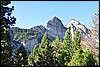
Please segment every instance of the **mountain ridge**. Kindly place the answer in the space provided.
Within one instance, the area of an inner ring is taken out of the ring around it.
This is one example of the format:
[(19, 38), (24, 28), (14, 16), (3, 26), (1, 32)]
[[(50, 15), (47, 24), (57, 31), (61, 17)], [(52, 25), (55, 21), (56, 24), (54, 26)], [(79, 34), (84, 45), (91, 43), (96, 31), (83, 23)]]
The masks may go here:
[[(14, 36), (13, 39), (15, 41), (17, 41), (21, 43), (26, 49), (29, 54), (35, 45), (38, 46), (39, 46), (39, 42), (40, 43), (42, 38), (45, 32), (48, 36), (49, 40), (49, 42), (52, 42), (55, 38), (57, 35), (62, 41), (64, 38), (64, 36), (67, 29), (68, 31), (69, 27), (71, 31), (77, 30), (75, 29), (81, 29), (80, 31), (80, 32), (84, 33), (84, 35), (91, 33), (83, 30), (88, 30), (88, 28), (84, 27), (86, 26), (82, 24), (74, 19), (73, 18), (70, 22), (69, 21), (65, 27), (62, 22), (58, 17), (54, 16), (50, 19), (49, 19), (46, 26), (40, 25), (35, 26), (30, 28), (31, 29), (22, 29), (15, 27), (15, 31), (13, 26), (13, 28), (11, 28), (11, 29), (14, 34), (12, 35)], [(82, 29), (81, 28), (79, 25), (80, 25), (85, 29)], [(75, 25), (74, 23), (75, 21)], [(72, 33), (73, 35), (73, 32)]]

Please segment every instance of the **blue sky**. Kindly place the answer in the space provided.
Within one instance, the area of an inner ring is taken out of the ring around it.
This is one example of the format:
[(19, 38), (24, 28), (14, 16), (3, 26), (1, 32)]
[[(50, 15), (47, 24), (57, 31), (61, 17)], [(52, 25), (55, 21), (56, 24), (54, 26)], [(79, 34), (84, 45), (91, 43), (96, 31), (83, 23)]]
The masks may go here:
[(83, 24), (88, 28), (90, 28), (92, 23), (92, 17), (94, 16), (94, 12), (95, 14), (99, 9), (99, 1), (11, 1), (11, 4), (8, 6), (14, 6), (14, 10), (12, 15), (16, 17), (17, 21), (16, 19), (16, 23), (15, 26), (18, 27), (28, 29), (32, 27), (37, 25), (41, 25), (45, 26), (47, 22), (51, 17), (52, 19), (52, 16), (56, 16), (61, 20), (64, 25), (65, 26), (71, 19), (75, 19), (82, 23)]

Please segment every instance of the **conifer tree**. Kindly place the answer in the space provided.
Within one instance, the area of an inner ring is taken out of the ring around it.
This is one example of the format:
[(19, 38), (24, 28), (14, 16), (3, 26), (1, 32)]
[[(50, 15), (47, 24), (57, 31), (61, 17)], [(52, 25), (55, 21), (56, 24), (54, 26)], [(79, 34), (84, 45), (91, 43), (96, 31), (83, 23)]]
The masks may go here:
[(51, 62), (53, 62), (53, 66), (61, 66), (61, 62), (59, 61), (61, 61), (60, 54), (59, 52), (62, 46), (62, 42), (57, 35), (54, 41), (53, 41), (51, 45), (53, 52), (50, 54), (53, 54), (53, 59), (52, 57), (53, 61)]
[(81, 48), (77, 50), (76, 51), (74, 55), (73, 55), (72, 59), (68, 64), (68, 66), (95, 66), (97, 62), (95, 58), (93, 56), (89, 50), (89, 49), (84, 50), (84, 52)]
[(61, 47), (62, 46), (62, 42), (58, 36), (57, 35), (54, 41), (53, 41), (51, 45), (53, 48), (53, 50), (57, 52)]
[(20, 46), (18, 50), (16, 52), (14, 58), (17, 60), (13, 61), (16, 63), (13, 63), (17, 66), (24, 66), (28, 65), (27, 58), (28, 60), (27, 53), (27, 52), (23, 46), (24, 45)]
[(62, 52), (61, 50), (62, 56), (62, 63), (63, 65), (67, 65), (68, 62), (70, 62), (72, 55), (72, 36), (70, 30), (66, 30), (66, 32), (64, 38), (64, 45), (62, 47)]
[(76, 50), (76, 51), (72, 57), (72, 59), (68, 64), (68, 66), (83, 66), (87, 64), (85, 63), (83, 58), (84, 58), (83, 54), (83, 50), (81, 49), (80, 49)]
[(38, 48), (34, 47), (34, 48), (30, 55), (28, 59), (28, 64), (31, 66), (49, 66), (51, 64), (49, 62), (51, 58), (49, 58), (50, 54), (51, 53), (47, 50), (49, 49), (50, 51), (51, 46), (50, 48), (48, 38), (46, 33), (45, 33), (41, 41), (41, 43)]
[(53, 66), (54, 65), (53, 58), (53, 46), (52, 48), (51, 44), (49, 44), (46, 49), (47, 49), (46, 54), (46, 66)]
[(75, 51), (79, 49), (80, 47), (81, 36), (79, 31), (77, 29), (75, 32), (74, 39), (72, 43), (73, 52), (72, 56), (73, 55)]
[(38, 48), (36, 48), (36, 44), (33, 49), (28, 58), (28, 65), (31, 66), (37, 66), (38, 56)]
[(9, 30), (11, 25), (15, 24), (16, 18), (15, 18), (11, 16), (13, 9), (14, 11), (14, 6), (11, 7), (13, 8), (11, 8), (6, 5), (8, 5), (12, 2), (8, 1), (1, 1), (1, 65), (10, 66), (14, 65), (13, 64), (13, 59), (11, 58), (12, 54), (12, 47), (10, 43), (10, 31)]
[(38, 49), (39, 61), (36, 63), (40, 66), (46, 66), (47, 64), (46, 62), (47, 58), (46, 60), (47, 56), (46, 58), (47, 53), (46, 55), (47, 47), (49, 45), (49, 41), (46, 33), (45, 33), (41, 41), (41, 44), (40, 44)]
[(84, 52), (85, 59), (86, 63), (86, 66), (95, 66), (97, 62), (95, 58), (95, 56), (93, 56), (93, 55), (89, 49), (88, 48), (87, 46), (86, 49)]

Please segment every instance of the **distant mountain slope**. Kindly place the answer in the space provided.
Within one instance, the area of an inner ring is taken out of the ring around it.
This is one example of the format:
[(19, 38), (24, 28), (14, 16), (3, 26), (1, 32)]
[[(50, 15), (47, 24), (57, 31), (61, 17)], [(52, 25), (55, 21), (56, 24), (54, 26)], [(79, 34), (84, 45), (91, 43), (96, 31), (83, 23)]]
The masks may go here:
[(85, 42), (85, 37), (90, 35), (91, 33), (91, 31), (86, 27), (84, 27), (86, 26), (82, 24), (78, 21), (74, 19), (73, 19), (69, 22), (68, 22), (66, 26), (64, 26), (61, 20), (55, 16), (54, 16), (48, 21), (46, 26), (42, 26), (42, 25), (35, 26), (29, 29), (22, 29), (17, 27), (13, 27), (12, 26), (11, 31), (13, 34), (12, 38), (14, 46), (15, 45), (17, 44), (14, 44), (15, 43), (17, 43), (18, 41), (18, 46), (20, 42), (20, 45), (23, 45), (26, 49), (28, 53), (30, 53), (34, 46), (35, 44), (38, 48), (39, 44), (40, 42), (41, 44), (41, 40), (42, 38), (44, 33), (46, 33), (48, 35), (49, 41), (50, 42), (52, 42), (55, 38), (57, 35), (62, 41), (64, 38), (64, 37), (66, 30), (69, 30), (67, 29), (71, 30), (72, 36), (73, 38), (74, 36), (74, 32), (77, 28), (78, 31), (80, 31), (82, 39), (82, 42), (85, 43), (84, 40)]

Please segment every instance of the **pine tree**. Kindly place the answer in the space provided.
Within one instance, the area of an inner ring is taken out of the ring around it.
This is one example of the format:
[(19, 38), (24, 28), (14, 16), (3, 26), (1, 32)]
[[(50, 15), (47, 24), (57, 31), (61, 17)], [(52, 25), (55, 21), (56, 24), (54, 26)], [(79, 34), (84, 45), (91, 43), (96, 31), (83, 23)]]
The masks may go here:
[(75, 52), (75, 51), (79, 49), (80, 47), (81, 36), (79, 31), (77, 29), (75, 32), (74, 39), (72, 43), (73, 52), (72, 56)]
[(49, 61), (48, 63), (49, 58), (47, 57), (49, 57), (48, 54), (49, 53), (48, 49), (50, 48), (48, 38), (46, 33), (45, 33), (41, 41), (41, 43), (38, 48), (34, 47), (34, 48), (30, 55), (28, 59), (28, 64), (31, 66), (48, 66)]
[(67, 30), (64, 37), (64, 45), (63, 45), (61, 50), (62, 56), (62, 63), (63, 65), (67, 65), (68, 62), (70, 62), (72, 55), (72, 36), (70, 30)]
[(16, 63), (13, 63), (17, 66), (24, 66), (28, 65), (27, 59), (28, 57), (27, 56), (27, 52), (24, 47), (23, 45), (21, 46), (20, 46), (18, 50), (16, 52), (14, 58), (17, 60), (13, 61)]
[(11, 16), (13, 9), (14, 11), (14, 6), (12, 6), (12, 8), (7, 7), (7, 5), (8, 5), (12, 2), (8, 1), (1, 1), (1, 65), (4, 65), (9, 66), (13, 65), (13, 59), (11, 58), (12, 54), (12, 47), (10, 43), (10, 31), (9, 33), (10, 25), (16, 24), (15, 23), (16, 19), (15, 18)]
[(55, 39), (52, 43), (51, 46), (52, 46), (54, 51), (57, 52), (58, 52), (58, 51), (61, 47), (62, 46), (62, 42), (58, 36), (57, 35)]
[(68, 66), (95, 66), (97, 62), (95, 58), (93, 56), (89, 50), (89, 49), (84, 50), (84, 52), (81, 48), (77, 50), (76, 50), (75, 54), (72, 56), (72, 60), (68, 63)]
[(72, 40), (72, 35), (70, 31), (71, 30), (67, 30), (64, 37), (64, 44), (61, 50), (62, 57), (62, 61), (63, 65), (67, 65), (67, 63), (69, 63), (72, 58), (73, 54), (74, 56), (75, 51), (79, 49), (80, 47), (80, 43), (81, 39), (80, 32), (77, 30), (75, 31), (74, 40)]
[(53, 60), (54, 62), (53, 57), (53, 46), (52, 48), (51, 44), (49, 44), (46, 49), (47, 50), (46, 53), (46, 66), (53, 66), (54, 64), (54, 63)]
[(46, 35), (46, 32), (42, 38), (41, 43), (39, 48), (45, 48), (46, 45), (49, 45), (49, 42), (47, 34)]
[(36, 63), (40, 66), (47, 66), (47, 61), (46, 63), (47, 58), (46, 54), (47, 56), (47, 46), (49, 45), (49, 41), (46, 33), (45, 33), (41, 41), (41, 44), (40, 44), (38, 49), (39, 61)]
[(87, 48), (86, 49), (84, 52), (84, 55), (86, 63), (86, 66), (95, 66), (96, 64), (95, 63), (97, 62), (90, 50)]
[(53, 41), (51, 45), (52, 49), (53, 52), (51, 53), (53, 57), (52, 59), (53, 59), (52, 63), (53, 61), (53, 66), (61, 66), (60, 59), (61, 61), (59, 50), (60, 52), (60, 50), (62, 46), (62, 42), (57, 35), (54, 41)]
[(38, 53), (38, 48), (36, 48), (36, 45), (35, 45), (31, 53), (28, 58), (28, 65), (31, 66), (37, 66), (38, 56), (39, 58)]
[(72, 57), (72, 59), (68, 64), (68, 66), (85, 66), (86, 64), (86, 63), (83, 58), (84, 58), (83, 54), (83, 50), (82, 49), (78, 49), (78, 51), (77, 49), (75, 53)]

